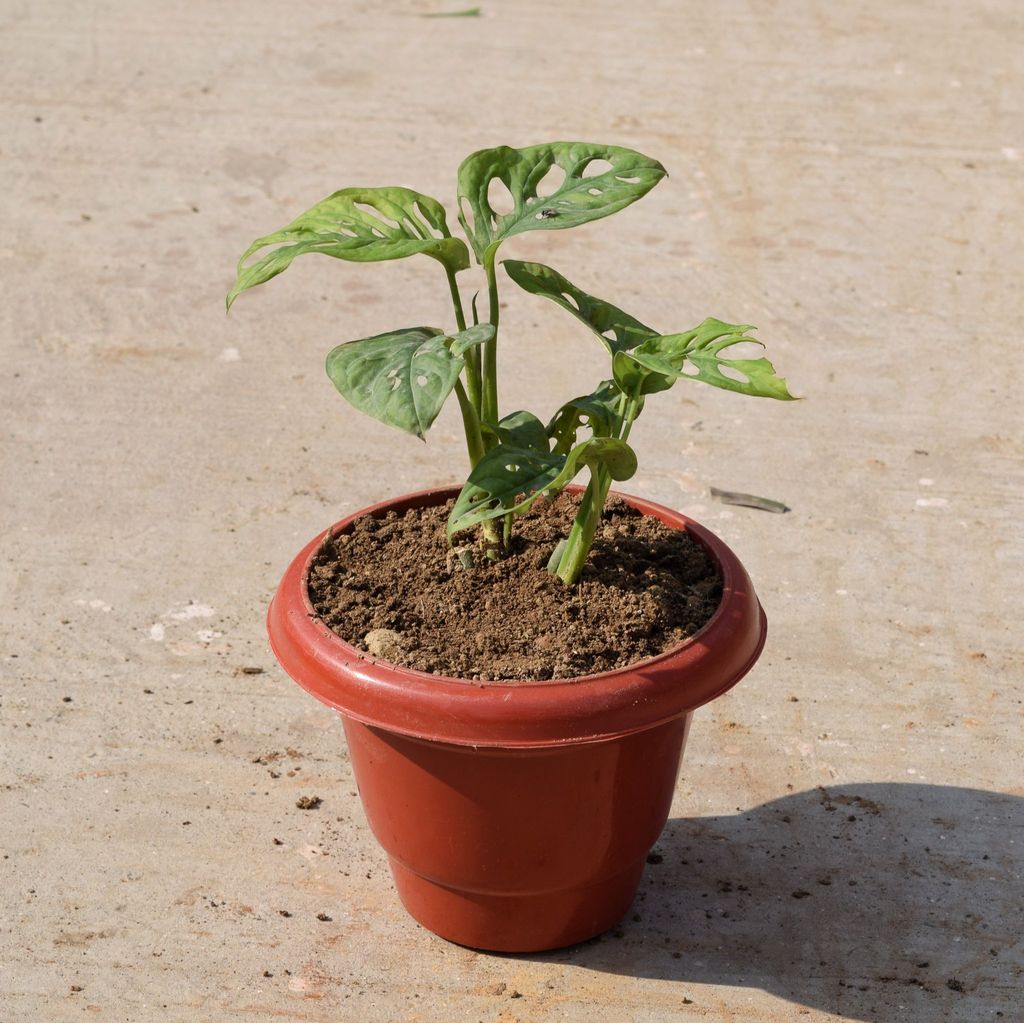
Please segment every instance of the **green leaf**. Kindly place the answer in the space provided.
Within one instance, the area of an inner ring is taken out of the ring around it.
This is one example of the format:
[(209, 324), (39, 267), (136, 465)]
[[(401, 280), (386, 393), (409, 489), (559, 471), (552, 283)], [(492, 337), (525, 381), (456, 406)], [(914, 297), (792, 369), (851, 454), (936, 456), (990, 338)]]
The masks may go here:
[(784, 380), (776, 376), (773, 365), (767, 358), (749, 359), (730, 359), (721, 354), (741, 342), (764, 345), (746, 333), (754, 329), (749, 325), (734, 325), (710, 317), (691, 331), (651, 338), (631, 352), (617, 352), (612, 363), (615, 382), (629, 394), (647, 394), (668, 389), (678, 379), (683, 377), (701, 381), (720, 388), (752, 396), (770, 397), (781, 400), (794, 400)]
[(464, 365), (461, 353), (472, 344), (479, 344), (493, 336), (493, 328), (488, 324), (450, 336), (430, 327), (407, 328), (339, 345), (328, 354), (326, 367), (328, 375), (340, 393), (355, 407), (381, 421), (422, 438), (434, 421), (455, 384)]
[(631, 396), (652, 394), (669, 389), (682, 374), (663, 356), (643, 351), (626, 352), (622, 351), (616, 353), (613, 359), (613, 379), (620, 389)]
[(506, 259), (503, 264), (511, 279), (527, 292), (549, 298), (591, 328), (612, 356), (618, 351), (632, 349), (646, 340), (657, 335), (657, 331), (653, 330), (612, 304), (589, 295), (574, 285), (558, 272), (544, 264)]
[(482, 423), (482, 430), (496, 437), (499, 443), (516, 448), (520, 448), (543, 454), (549, 453), (550, 444), (544, 424), (534, 414), (524, 411), (517, 411), (503, 417), (495, 428)]
[(493, 324), (486, 323), (476, 324), (450, 337), (450, 350), (454, 356), (461, 356), (468, 349), (485, 343), (494, 337), (496, 332)]
[[(241, 292), (269, 280), (286, 269), (297, 256), (308, 253), (320, 253), (349, 261), (366, 262), (396, 259), (422, 252), (438, 260), (453, 273), (469, 267), (469, 252), (464, 242), (451, 237), (441, 204), (428, 196), (403, 187), (351, 188), (338, 191), (315, 205), (283, 229), (253, 241), (238, 263), (237, 278), (227, 297), (228, 309)], [(248, 261), (257, 251), (276, 246), (248, 266)]]
[[(504, 146), (475, 152), (461, 164), (458, 175), (459, 217), (480, 263), (488, 262), (501, 240), (530, 230), (559, 230), (573, 227), (611, 215), (641, 198), (667, 174), (661, 163), (627, 148), (579, 142), (558, 142), (517, 149)], [(513, 210), (503, 215), (495, 212), (487, 195), (493, 181), (501, 182), (509, 193)], [(553, 167), (565, 175), (548, 195), (538, 196), (538, 187)], [(587, 167), (597, 161), (608, 161), (610, 168), (585, 178)]]
[[(723, 338), (720, 329), (730, 326), (709, 318), (698, 329), (698, 335), (685, 357), (688, 364), (696, 368), (696, 373), (685, 375), (720, 388), (747, 395), (773, 398), (779, 400), (795, 400), (784, 379), (777, 376), (771, 361), (764, 357), (755, 359), (733, 359), (723, 357), (722, 353), (738, 343), (751, 342), (764, 349), (763, 343), (746, 335), (746, 331), (756, 329), (749, 326), (737, 326), (730, 329), (739, 333), (728, 333)], [(726, 374), (724, 368), (746, 379), (737, 379)]]
[(594, 437), (577, 444), (568, 454), (545, 454), (501, 444), (486, 454), (473, 470), (456, 501), (448, 521), (448, 536), (504, 514), (524, 514), (542, 494), (552, 495), (559, 492), (584, 468), (604, 467), (613, 480), (627, 480), (637, 471), (636, 455), (626, 442), (615, 438)]
[(581, 426), (589, 427), (593, 436), (609, 436), (613, 433), (620, 391), (613, 381), (605, 380), (590, 394), (575, 398), (563, 405), (555, 414), (546, 428), (547, 435), (555, 441), (553, 452), (558, 453), (567, 453), (577, 441), (577, 434)]

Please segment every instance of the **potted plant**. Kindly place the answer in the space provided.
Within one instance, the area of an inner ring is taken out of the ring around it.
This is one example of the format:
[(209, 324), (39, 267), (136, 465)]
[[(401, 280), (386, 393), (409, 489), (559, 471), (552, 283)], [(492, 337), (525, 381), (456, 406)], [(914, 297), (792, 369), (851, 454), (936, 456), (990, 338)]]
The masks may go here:
[[(791, 399), (767, 358), (735, 358), (734, 346), (751, 343), (750, 327), (709, 319), (685, 332), (662, 334), (540, 263), (506, 260), (503, 270), (522, 290), (551, 300), (590, 328), (606, 351), (608, 369), (591, 392), (568, 401), (546, 421), (527, 411), (503, 412), (498, 391), (498, 247), (519, 233), (568, 229), (608, 216), (644, 196), (666, 173), (660, 163), (627, 148), (568, 142), (476, 151), (458, 169), (459, 218), (486, 279), (486, 317), (473, 296), (468, 320), (458, 276), (470, 266), (470, 248), (451, 234), (440, 202), (407, 188), (348, 188), (334, 193), (278, 232), (259, 238), (245, 251), (227, 301), (284, 271), (298, 255), (317, 252), (350, 261), (390, 260), (421, 253), (440, 263), (451, 295), (454, 328), (406, 327), (340, 345), (327, 356), (327, 374), (344, 397), (363, 412), (422, 439), (453, 391), (461, 412), (471, 471), (463, 486), (394, 498), (342, 520), (312, 540), (289, 565), (267, 615), (274, 655), (295, 681), (342, 716), (358, 786), (370, 825), (388, 855), (400, 896), (413, 917), (446, 938), (477, 948), (532, 952), (584, 940), (614, 924), (634, 897), (647, 854), (664, 826), (692, 711), (731, 687), (753, 665), (764, 643), (766, 621), (743, 567), (724, 544), (695, 521), (643, 499), (610, 495), (610, 486), (637, 471), (628, 436), (648, 397), (688, 378), (746, 395)], [(605, 600), (621, 602), (604, 637), (580, 656), (574, 645)], [(391, 625), (411, 607), (427, 648), (433, 626), (447, 630), (428, 656), (410, 648), (406, 634)], [(650, 620), (667, 608), (685, 618), (693, 604), (704, 616), (651, 636)], [(511, 630), (525, 670), (502, 660), (489, 631)], [(415, 583), (381, 565), (426, 565)], [(430, 601), (434, 585), (446, 585), (459, 601)], [(534, 609), (532, 592), (543, 605), (540, 625), (525, 625)], [(533, 655), (543, 647), (561, 650), (538, 668)], [(651, 550), (638, 537), (642, 528), (659, 532)], [(698, 564), (698, 579), (680, 580), (684, 565)], [(584, 469), (590, 477), (584, 489), (570, 484)], [(508, 212), (494, 211), (502, 192)]]

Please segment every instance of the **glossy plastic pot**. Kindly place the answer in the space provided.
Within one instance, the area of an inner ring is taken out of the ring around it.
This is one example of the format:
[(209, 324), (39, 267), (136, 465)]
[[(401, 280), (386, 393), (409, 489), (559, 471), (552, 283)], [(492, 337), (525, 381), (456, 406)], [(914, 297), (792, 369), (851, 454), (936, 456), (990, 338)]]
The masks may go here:
[[(288, 567), (268, 612), (268, 629), (274, 653), (285, 671), (302, 687), (342, 715), (356, 780), (369, 824), (389, 858), (399, 895), (412, 917), (441, 936), (469, 947), (508, 952), (540, 951), (579, 942), (612, 926), (629, 909), (648, 853), (665, 824), (693, 710), (727, 691), (752, 667), (763, 647), (767, 624), (746, 572), (734, 554), (708, 530), (677, 512), (642, 499), (620, 495), (639, 511), (688, 532), (708, 550), (723, 575), (723, 599), (713, 618), (695, 636), (663, 654), (619, 670), (570, 679), (535, 682), (476, 682), (428, 674), (379, 661), (342, 640), (314, 616), (307, 592), (308, 567), (324, 534), (313, 538)], [(362, 510), (331, 527), (334, 533), (346, 531), (358, 517), (440, 504), (458, 493), (454, 488), (409, 495)]]

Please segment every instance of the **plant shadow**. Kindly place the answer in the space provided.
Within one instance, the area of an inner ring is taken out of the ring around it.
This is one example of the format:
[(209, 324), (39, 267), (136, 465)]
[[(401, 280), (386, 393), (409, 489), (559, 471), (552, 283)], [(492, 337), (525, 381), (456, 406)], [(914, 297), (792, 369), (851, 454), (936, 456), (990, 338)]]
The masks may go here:
[(800, 792), (730, 816), (670, 820), (651, 856), (636, 902), (618, 928), (588, 943), (529, 958), (611, 973), (680, 982), (680, 999), (699, 1000), (696, 983), (759, 988), (798, 1004), (859, 1021), (1023, 1019), (1024, 960), (1022, 901), (1024, 868), (1024, 798), (971, 789), (917, 784), (871, 783)]

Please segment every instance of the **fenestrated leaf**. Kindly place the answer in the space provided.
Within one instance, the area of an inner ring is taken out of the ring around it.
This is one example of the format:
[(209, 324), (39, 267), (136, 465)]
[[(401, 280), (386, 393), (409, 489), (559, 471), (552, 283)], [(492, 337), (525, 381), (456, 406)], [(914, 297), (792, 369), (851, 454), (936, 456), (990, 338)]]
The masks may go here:
[(473, 470), (456, 501), (448, 521), (448, 536), (504, 514), (524, 514), (542, 494), (555, 495), (568, 484), (584, 466), (602, 466), (614, 480), (627, 480), (637, 471), (636, 455), (626, 442), (615, 438), (595, 437), (581, 442), (567, 454), (545, 454), (501, 444), (486, 454)]
[(657, 331), (653, 330), (612, 304), (588, 294), (574, 285), (558, 272), (544, 264), (506, 259), (503, 264), (511, 279), (527, 292), (548, 298), (565, 309), (592, 329), (612, 356), (618, 351), (632, 349), (646, 340), (657, 335)]
[(479, 344), (493, 336), (493, 326), (481, 325), (491, 330), (475, 328), (450, 336), (432, 327), (407, 328), (339, 345), (329, 353), (326, 364), (327, 374), (341, 394), (355, 407), (381, 421), (422, 438), (440, 412), (464, 365), (461, 353), (471, 344)]
[[(485, 262), (502, 240), (529, 230), (556, 230), (574, 227), (613, 214), (645, 195), (666, 173), (661, 163), (627, 148), (580, 142), (556, 142), (519, 149), (500, 147), (478, 151), (463, 161), (458, 173), (459, 217), (481, 264)], [(510, 194), (514, 209), (502, 216), (494, 211), (487, 196), (494, 179), (502, 182)], [(548, 195), (538, 196), (538, 187), (554, 166), (564, 171), (564, 179)], [(611, 168), (585, 178), (586, 168), (595, 161), (607, 161)], [(468, 204), (471, 223), (464, 207)]]
[[(648, 394), (667, 389), (680, 377), (698, 380), (720, 388), (752, 396), (770, 397), (781, 400), (794, 400), (783, 379), (776, 376), (773, 365), (767, 358), (749, 359), (730, 359), (721, 354), (737, 344), (752, 343), (764, 348), (763, 344), (747, 334), (753, 327), (746, 325), (732, 325), (710, 317), (691, 331), (651, 338), (633, 351), (617, 353), (613, 361), (613, 371), (616, 383), (628, 393)], [(741, 379), (730, 376), (725, 370), (739, 374)]]
[(500, 420), (496, 428), (482, 423), (483, 430), (495, 436), (500, 443), (515, 448), (520, 448), (543, 454), (549, 453), (550, 444), (544, 424), (534, 415), (526, 411), (517, 411), (507, 415)]
[[(308, 253), (320, 253), (350, 261), (363, 262), (392, 260), (422, 252), (436, 259), (454, 273), (469, 266), (469, 252), (464, 242), (451, 237), (446, 221), (444, 208), (434, 199), (404, 187), (344, 188), (316, 204), (283, 229), (255, 240), (246, 251), (239, 262), (236, 282), (226, 297), (228, 309), (241, 292), (269, 280), (286, 269), (297, 256)], [(248, 261), (257, 251), (276, 246), (248, 266)]]
[[(755, 329), (748, 326), (739, 326), (731, 329), (739, 333), (720, 333), (721, 329), (730, 326), (709, 318), (698, 329), (698, 334), (686, 355), (686, 361), (698, 371), (691, 377), (720, 388), (747, 395), (773, 398), (779, 400), (795, 400), (784, 379), (777, 376), (771, 361), (763, 357), (755, 359), (735, 359), (723, 357), (722, 353), (738, 343), (751, 342), (764, 349), (763, 343), (746, 335), (746, 331)], [(723, 372), (723, 368), (740, 374), (747, 379), (736, 379)]]
[(554, 453), (567, 453), (576, 442), (578, 431), (582, 426), (589, 428), (594, 436), (609, 436), (613, 433), (616, 420), (616, 408), (621, 392), (612, 380), (605, 380), (591, 394), (578, 397), (564, 404), (555, 414), (546, 428), (547, 435), (555, 441), (553, 449)]

